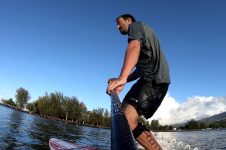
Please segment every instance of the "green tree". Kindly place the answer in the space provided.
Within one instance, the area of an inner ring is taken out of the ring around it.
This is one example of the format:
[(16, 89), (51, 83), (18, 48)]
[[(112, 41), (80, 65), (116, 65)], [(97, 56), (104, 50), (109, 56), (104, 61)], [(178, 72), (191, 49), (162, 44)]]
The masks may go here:
[(73, 119), (72, 120), (76, 121), (76, 123), (78, 123), (80, 115), (81, 115), (81, 109), (79, 107), (79, 102), (77, 98), (76, 97), (72, 97), (70, 98), (71, 110), (69, 114), (69, 118)]
[(103, 124), (103, 120), (104, 116), (103, 118), (104, 114), (103, 116), (104, 110), (103, 108), (98, 108), (97, 111), (97, 126), (102, 126)]
[(204, 122), (200, 122), (200, 129), (204, 129), (208, 127), (207, 126)]
[(65, 120), (68, 121), (68, 116), (69, 114), (72, 110), (72, 102), (70, 98), (69, 97), (65, 97), (62, 102), (62, 103), (61, 107), (65, 115)]
[(21, 109), (24, 108), (30, 98), (30, 95), (28, 91), (22, 87), (20, 87), (20, 88), (16, 90), (16, 96), (15, 94), (16, 102), (17, 106)]
[(13, 98), (11, 98), (7, 100), (3, 100), (3, 103), (6, 104), (10, 105), (11, 106), (16, 106), (15, 102), (11, 99)]
[(84, 115), (84, 122), (87, 124), (93, 124), (92, 120), (91, 116), (92, 118), (92, 112), (90, 111), (86, 111)]
[(87, 108), (86, 107), (83, 103), (80, 103), (78, 99), (75, 97), (65, 97), (62, 102), (62, 103), (61, 107), (64, 114), (64, 118), (67, 120), (65, 121), (70, 120), (74, 120), (78, 122), (80, 122), (84, 121), (83, 116), (85, 113)]
[(199, 122), (198, 122), (193, 119), (189, 120), (185, 125), (186, 129), (191, 129), (189, 130), (194, 129), (200, 129), (200, 125)]
[(39, 114), (38, 109), (38, 105), (37, 101), (36, 101), (32, 103), (28, 103), (27, 105), (27, 109), (31, 112), (34, 113)]
[(49, 108), (48, 108), (49, 110), (48, 115), (59, 118), (62, 112), (61, 105), (62, 101), (63, 103), (64, 98), (63, 94), (59, 92), (54, 92), (56, 93), (51, 93), (49, 97)]
[(49, 108), (48, 110), (49, 104), (49, 97), (47, 93), (45, 94), (47, 95), (39, 97), (37, 101), (36, 100), (37, 106), (37, 113), (41, 115), (49, 115)]
[(84, 123), (86, 119), (85, 120), (87, 109), (87, 108), (83, 102), (80, 102), (79, 105), (80, 110), (80, 114), (79, 119), (78, 119), (80, 123), (84, 124)]
[(97, 111), (98, 113), (97, 109), (93, 109), (90, 113), (89, 111), (89, 124), (95, 125), (94, 126), (98, 124), (98, 119), (97, 121), (98, 116), (97, 118), (98, 114)]
[(33, 103), (28, 103), (26, 107), (30, 112), (33, 112)]
[(152, 119), (151, 125), (151, 129), (156, 130), (160, 129), (159, 128), (159, 121), (154, 119), (153, 121)]
[(110, 120), (111, 122), (110, 118), (110, 114), (108, 110), (106, 109), (105, 109), (103, 118), (104, 124), (102, 124), (106, 127), (109, 127), (111, 123)]
[(210, 128), (214, 128), (214, 129), (218, 127), (218, 123), (216, 122), (214, 122), (209, 125)]

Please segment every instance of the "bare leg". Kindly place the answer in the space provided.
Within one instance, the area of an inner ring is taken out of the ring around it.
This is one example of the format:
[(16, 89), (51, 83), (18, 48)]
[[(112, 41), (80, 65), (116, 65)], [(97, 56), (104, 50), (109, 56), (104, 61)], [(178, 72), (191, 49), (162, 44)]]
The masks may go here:
[(151, 132), (145, 131), (143, 131), (140, 136), (136, 139), (138, 143), (144, 147), (145, 149), (150, 150), (162, 150), (161, 146), (159, 144), (154, 137)]
[[(140, 136), (136, 139), (138, 143), (144, 147), (145, 149), (150, 150), (162, 150), (161, 146), (159, 144), (154, 137), (151, 132), (145, 131), (143, 131)], [(138, 122), (137, 121), (139, 116), (136, 110), (133, 106), (129, 104), (125, 104), (123, 107), (123, 112), (124, 110), (125, 116), (126, 116), (130, 126), (130, 129), (133, 130), (137, 127)]]

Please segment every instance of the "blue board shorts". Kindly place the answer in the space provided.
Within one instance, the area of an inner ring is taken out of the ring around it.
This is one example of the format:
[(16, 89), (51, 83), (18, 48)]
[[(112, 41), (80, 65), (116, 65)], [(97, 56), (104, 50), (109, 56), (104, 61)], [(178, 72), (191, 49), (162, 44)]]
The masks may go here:
[(126, 103), (132, 105), (137, 111), (139, 115), (142, 115), (147, 119), (153, 116), (153, 115), (156, 111), (162, 102), (168, 90), (169, 84), (167, 83), (163, 83), (157, 84), (153, 81), (147, 81), (143, 79), (139, 79), (131, 88), (127, 94), (126, 95), (122, 103), (123, 106)]

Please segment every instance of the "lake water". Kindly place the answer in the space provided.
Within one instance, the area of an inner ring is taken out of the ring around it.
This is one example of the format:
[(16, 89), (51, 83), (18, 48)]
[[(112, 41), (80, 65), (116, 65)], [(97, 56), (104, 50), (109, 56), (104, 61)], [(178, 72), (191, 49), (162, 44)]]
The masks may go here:
[[(199, 150), (226, 150), (226, 129), (223, 129), (219, 130), (209, 130), (199, 131), (179, 132), (160, 132), (156, 133), (156, 136), (161, 145), (165, 148), (164, 149), (170, 150), (175, 149), (183, 149), (188, 145), (190, 145), (191, 150), (193, 150), (196, 146), (198, 149)], [(183, 143), (183, 147), (182, 145)]]
[[(110, 150), (111, 140), (110, 142), (111, 133), (109, 129), (102, 129), (76, 125), (66, 124), (62, 122), (47, 119), (22, 112), (0, 105), (0, 150), (33, 150), (40, 149), (42, 150), (49, 149), (48, 142), (50, 138), (54, 137), (75, 143), (85, 145), (87, 145), (98, 148), (102, 150)], [(203, 131), (181, 132), (161, 132), (155, 133), (157, 139), (164, 149), (169, 150), (178, 149), (182, 149), (189, 143), (191, 149), (193, 149), (196, 147), (200, 150), (215, 150), (217, 149), (226, 150), (226, 130), (222, 129), (223, 130), (207, 130)], [(183, 148), (182, 147), (181, 143), (183, 143)]]

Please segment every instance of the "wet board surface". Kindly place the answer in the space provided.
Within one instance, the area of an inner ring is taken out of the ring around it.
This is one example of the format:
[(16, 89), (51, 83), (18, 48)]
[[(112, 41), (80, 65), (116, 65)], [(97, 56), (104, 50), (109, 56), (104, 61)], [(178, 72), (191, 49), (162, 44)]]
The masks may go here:
[(97, 148), (95, 148), (88, 146), (76, 144), (61, 140), (62, 139), (52, 138), (49, 141), (49, 146), (51, 150), (97, 150)]

